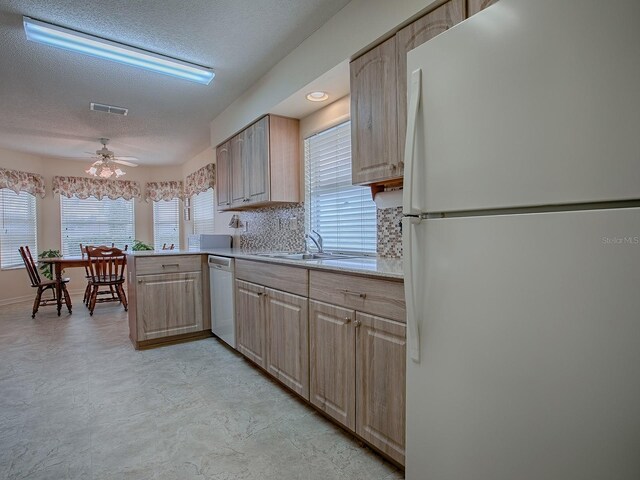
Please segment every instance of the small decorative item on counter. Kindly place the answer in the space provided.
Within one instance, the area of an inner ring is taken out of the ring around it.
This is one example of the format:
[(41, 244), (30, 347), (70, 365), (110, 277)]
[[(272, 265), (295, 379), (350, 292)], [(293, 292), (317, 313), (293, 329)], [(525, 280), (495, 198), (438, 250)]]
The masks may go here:
[(134, 241), (132, 249), (134, 251), (147, 251), (154, 250), (154, 248), (153, 247), (138, 240), (134, 240)]
[[(50, 280), (53, 280), (53, 277), (50, 264), (46, 264), (42, 263), (44, 264), (40, 264), (39, 269), (43, 276)], [(59, 250), (45, 250), (38, 255), (39, 258), (53, 258), (62, 256)]]

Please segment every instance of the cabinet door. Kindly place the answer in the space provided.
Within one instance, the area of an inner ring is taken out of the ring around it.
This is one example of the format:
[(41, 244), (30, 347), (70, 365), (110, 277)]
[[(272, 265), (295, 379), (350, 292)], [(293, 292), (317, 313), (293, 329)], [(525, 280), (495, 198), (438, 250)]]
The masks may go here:
[(266, 328), (264, 301), (264, 287), (250, 283), (236, 280), (236, 336), (237, 350), (251, 360), (265, 369), (266, 364), (265, 351), (265, 338)]
[(363, 184), (401, 177), (403, 173), (399, 170), (398, 151), (396, 73), (396, 38), (392, 38), (350, 63), (352, 154), (352, 184)]
[(245, 168), (246, 176), (245, 195), (248, 202), (257, 203), (269, 200), (269, 117), (265, 116), (246, 129), (245, 146)]
[(356, 316), (356, 388), (357, 410), (356, 433), (400, 463), (404, 465), (405, 445), (406, 332), (405, 324), (358, 312)]
[(231, 201), (231, 205), (235, 206), (245, 204), (245, 181), (244, 177), (245, 173), (243, 151), (245, 147), (245, 133), (241, 132), (230, 140), (231, 144), (230, 155), (230, 179)]
[(304, 398), (309, 400), (309, 372), (308, 299), (303, 297), (266, 288), (267, 320), (267, 371)]
[(310, 401), (331, 416), (352, 430), (355, 429), (355, 337), (353, 322), (356, 316), (354, 311), (315, 301), (309, 300), (310, 379)]
[(499, 0), (467, 0), (468, 4), (467, 5), (468, 18), (491, 5), (492, 5)]
[(182, 334), (203, 331), (202, 298), (202, 274), (198, 272), (148, 275), (137, 276), (135, 281), (137, 294), (136, 311), (138, 323), (137, 327), (138, 341), (148, 340)]
[(413, 49), (452, 27), (465, 19), (465, 0), (450, 0), (450, 1), (405, 27), (396, 34), (397, 48), (397, 75), (398, 83), (397, 87), (398, 131), (398, 157), (402, 166), (404, 160), (404, 149), (407, 121), (407, 53)]
[(230, 183), (231, 159), (231, 140), (230, 140), (216, 148), (216, 186), (217, 204), (219, 208), (223, 209), (231, 205), (230, 186), (229, 181)]

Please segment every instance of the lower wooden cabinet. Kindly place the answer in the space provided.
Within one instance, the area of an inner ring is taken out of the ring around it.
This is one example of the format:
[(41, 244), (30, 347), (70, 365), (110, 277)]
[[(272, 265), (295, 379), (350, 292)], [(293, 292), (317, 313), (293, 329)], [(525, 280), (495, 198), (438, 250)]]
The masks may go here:
[[(236, 304), (237, 348), (246, 357), (264, 369), (272, 376), (395, 461), (404, 465), (405, 435), (405, 409), (406, 325), (402, 283), (386, 280), (315, 271), (309, 272), (309, 280), (292, 268), (261, 263), (255, 269), (238, 261), (236, 272), (242, 279), (236, 280)], [(283, 286), (299, 293), (309, 291), (309, 297), (280, 290)], [(291, 278), (299, 278), (295, 284), (282, 281)], [(265, 266), (274, 267), (270, 276)], [(380, 312), (384, 317), (371, 314)], [(254, 279), (264, 284), (253, 283)]]
[(255, 363), (263, 368), (266, 368), (266, 345), (265, 341), (266, 333), (266, 326), (264, 302), (265, 287), (240, 280), (236, 280), (236, 342), (238, 351)]
[(361, 437), (399, 463), (404, 464), (405, 438), (406, 326), (399, 322), (316, 301), (310, 299), (310, 401), (326, 413), (357, 433)]
[(272, 289), (266, 289), (267, 347), (266, 351), (267, 357), (267, 371), (298, 394), (308, 400), (309, 396), (309, 346), (308, 323), (308, 298)]
[(138, 330), (137, 337), (138, 341), (143, 341), (183, 334), (199, 332), (203, 330), (202, 297), (202, 274), (198, 272), (189, 272), (155, 275), (141, 275), (136, 278), (137, 286), (137, 301), (136, 305), (138, 322), (137, 326)]
[(316, 301), (310, 299), (310, 313), (309, 318), (310, 334), (309, 338), (310, 348), (310, 401), (326, 413), (351, 429), (355, 431), (355, 413), (356, 409), (355, 390), (355, 333), (354, 329), (355, 311)]
[(356, 316), (356, 342), (355, 351), (356, 363), (355, 367), (356, 385), (356, 433), (376, 447), (400, 463), (404, 465), (405, 439), (405, 396), (406, 374), (406, 326), (398, 322), (358, 312)]

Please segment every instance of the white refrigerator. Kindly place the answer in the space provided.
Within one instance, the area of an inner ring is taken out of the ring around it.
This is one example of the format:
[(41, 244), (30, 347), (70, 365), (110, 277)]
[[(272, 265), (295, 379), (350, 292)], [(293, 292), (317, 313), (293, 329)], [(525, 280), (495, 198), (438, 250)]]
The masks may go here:
[(640, 1), (502, 0), (408, 54), (409, 107), (405, 162), (403, 238), (408, 331), (406, 473), (407, 480), (640, 480)]

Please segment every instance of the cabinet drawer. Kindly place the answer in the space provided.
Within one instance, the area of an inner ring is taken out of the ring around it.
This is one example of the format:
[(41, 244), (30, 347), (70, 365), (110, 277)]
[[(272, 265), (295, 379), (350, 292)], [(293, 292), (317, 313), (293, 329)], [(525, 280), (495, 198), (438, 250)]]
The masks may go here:
[(238, 259), (235, 264), (235, 273), (237, 279), (243, 280), (259, 284), (268, 287), (306, 297), (308, 294), (308, 274), (306, 269), (273, 264), (269, 263), (244, 260)]
[(156, 257), (143, 257), (135, 259), (136, 275), (160, 274), (201, 271), (202, 260), (201, 255), (164, 255)]
[(309, 297), (313, 299), (342, 306), (348, 308), (377, 315), (405, 323), (406, 314), (403, 283), (391, 281), (317, 271), (309, 271)]

